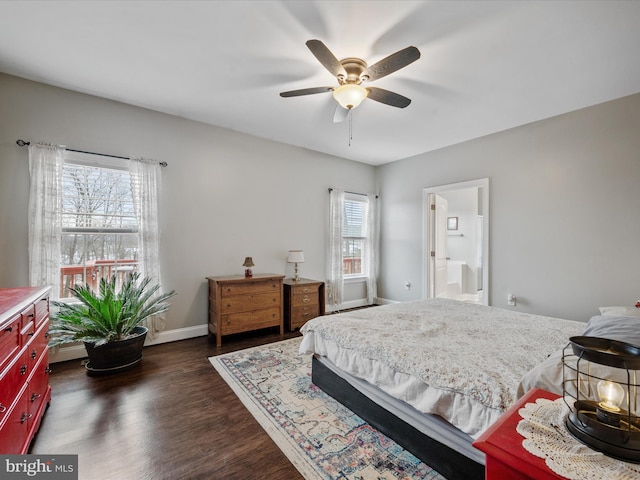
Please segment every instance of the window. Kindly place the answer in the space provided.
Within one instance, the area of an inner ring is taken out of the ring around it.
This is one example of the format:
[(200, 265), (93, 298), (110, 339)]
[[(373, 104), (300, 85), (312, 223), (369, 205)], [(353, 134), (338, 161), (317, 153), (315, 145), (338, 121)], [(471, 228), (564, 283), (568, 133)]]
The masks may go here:
[(350, 279), (355, 282), (366, 282), (366, 304), (374, 304), (377, 294), (377, 196), (373, 194), (363, 195), (349, 193), (336, 189), (330, 189), (329, 228), (329, 257), (327, 287), (327, 300), (338, 308), (343, 302), (344, 279)]
[(71, 297), (70, 288), (87, 283), (91, 286), (98, 286), (101, 279), (116, 276), (116, 280), (135, 270), (142, 276), (160, 285), (158, 200), (160, 188), (160, 162), (139, 158), (130, 159), (75, 151), (56, 145), (38, 143), (29, 145), (30, 190), (29, 195), (29, 285), (52, 285), (51, 300)]
[(342, 236), (343, 254), (343, 273), (345, 277), (363, 275), (363, 262), (362, 262), (364, 246), (366, 237), (365, 228), (366, 203), (354, 197), (345, 196)]
[(92, 155), (75, 153), (66, 151), (62, 171), (61, 216), (60, 298), (71, 297), (70, 288), (87, 283), (93, 287), (98, 287), (101, 278), (109, 278), (115, 274), (122, 277), (138, 267), (138, 224), (133, 197), (133, 186), (134, 176), (130, 173), (124, 160), (109, 158), (102, 158)]

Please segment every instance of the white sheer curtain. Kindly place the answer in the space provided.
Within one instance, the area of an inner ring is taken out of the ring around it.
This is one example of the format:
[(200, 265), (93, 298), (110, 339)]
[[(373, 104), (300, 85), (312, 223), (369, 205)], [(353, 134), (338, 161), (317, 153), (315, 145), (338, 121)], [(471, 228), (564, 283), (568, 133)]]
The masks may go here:
[(330, 227), (329, 250), (329, 270), (327, 290), (327, 301), (334, 304), (336, 310), (342, 302), (343, 292), (343, 273), (342, 234), (344, 214), (344, 204), (345, 192), (337, 189), (330, 190)]
[(364, 233), (366, 237), (363, 250), (363, 256), (364, 270), (367, 277), (367, 302), (369, 306), (376, 302), (377, 298), (378, 242), (378, 227), (377, 196), (374, 194), (367, 194), (367, 207), (365, 216), (366, 220), (365, 229)]
[[(157, 161), (140, 158), (131, 157), (129, 164), (129, 169), (131, 176), (134, 209), (138, 222), (138, 267), (141, 277), (149, 277), (152, 285), (157, 284), (162, 285), (160, 270), (159, 245), (160, 241), (160, 230), (158, 216), (158, 201), (160, 188), (161, 168)], [(152, 317), (149, 323), (149, 333), (152, 339), (165, 328), (165, 316)]]
[(61, 240), (61, 210), (62, 172), (65, 149), (59, 146), (43, 144), (31, 144), (29, 149), (30, 188), (29, 201), (29, 223), (28, 227), (29, 249), (29, 283), (33, 286), (52, 285), (51, 300), (59, 299), (60, 286)]

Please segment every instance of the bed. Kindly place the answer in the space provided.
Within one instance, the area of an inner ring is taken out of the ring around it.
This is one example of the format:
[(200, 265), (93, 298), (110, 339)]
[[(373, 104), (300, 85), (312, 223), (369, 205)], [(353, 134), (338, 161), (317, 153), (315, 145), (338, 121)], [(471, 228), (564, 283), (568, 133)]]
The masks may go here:
[[(524, 389), (523, 378), (552, 355), (565, 347), (570, 337), (583, 334), (586, 323), (542, 316), (445, 299), (432, 299), (375, 307), (316, 318), (306, 323), (300, 331), (304, 334), (299, 352), (312, 355), (312, 379), (316, 385), (449, 479), (484, 479), (484, 455), (470, 444), (517, 400)], [(530, 374), (527, 380), (533, 386), (537, 380)]]

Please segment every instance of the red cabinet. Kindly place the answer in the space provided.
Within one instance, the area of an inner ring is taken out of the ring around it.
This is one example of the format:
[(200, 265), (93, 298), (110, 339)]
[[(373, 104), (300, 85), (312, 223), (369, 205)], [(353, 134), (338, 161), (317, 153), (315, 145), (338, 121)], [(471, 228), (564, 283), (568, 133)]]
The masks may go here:
[(25, 288), (0, 289), (0, 454), (25, 454), (38, 428), (45, 410), (51, 399), (51, 389), (49, 385), (48, 342), (49, 306), (49, 287), (23, 287)]
[(515, 430), (521, 418), (518, 412), (526, 403), (533, 403), (539, 398), (554, 400), (560, 396), (541, 389), (533, 389), (528, 392), (506, 412), (474, 442), (473, 446), (484, 452), (486, 456), (485, 476), (486, 480), (558, 480), (566, 478), (556, 474), (547, 467), (544, 460), (528, 452), (522, 445), (524, 438)]

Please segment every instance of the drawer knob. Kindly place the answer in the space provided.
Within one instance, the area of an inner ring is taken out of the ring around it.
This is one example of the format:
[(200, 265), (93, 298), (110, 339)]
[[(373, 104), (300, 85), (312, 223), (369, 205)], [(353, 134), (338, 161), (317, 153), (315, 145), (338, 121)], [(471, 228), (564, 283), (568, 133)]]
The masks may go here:
[(31, 397), (31, 402), (33, 402), (37, 399), (41, 397), (43, 395), (40, 393), (33, 393)]
[(35, 332), (29, 332), (27, 335), (31, 337), (32, 336), (34, 336)]
[(26, 365), (22, 365), (20, 369), (20, 374), (22, 375), (26, 374), (27, 369), (27, 365), (25, 364)]
[(7, 407), (1, 404), (0, 405), (0, 413), (5, 413), (7, 411)]
[(304, 303), (308, 303), (310, 300), (310, 298), (308, 297), (304, 297), (303, 300)]
[(5, 328), (4, 331), (7, 332), (11, 332), (13, 329), (13, 327), (11, 326), (9, 326)]
[(24, 412), (21, 417), (20, 422), (22, 424), (28, 419), (32, 417), (32, 414), (27, 414), (29, 413)]
[(52, 371), (51, 367), (48, 364), (44, 371), (46, 374), (50, 374)]
[(35, 350), (33, 350), (30, 356), (32, 358), (30, 359), (35, 359), (37, 356), (37, 351)]

